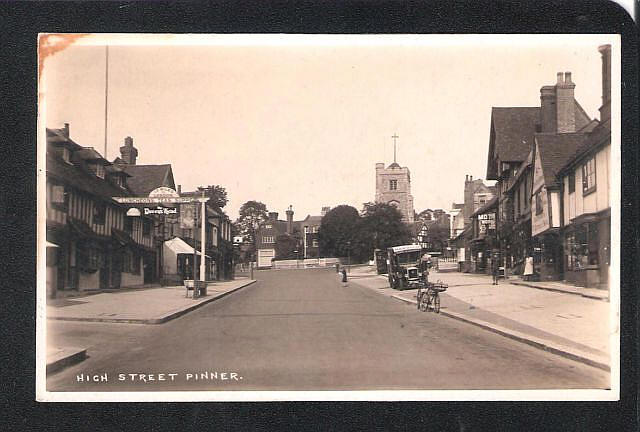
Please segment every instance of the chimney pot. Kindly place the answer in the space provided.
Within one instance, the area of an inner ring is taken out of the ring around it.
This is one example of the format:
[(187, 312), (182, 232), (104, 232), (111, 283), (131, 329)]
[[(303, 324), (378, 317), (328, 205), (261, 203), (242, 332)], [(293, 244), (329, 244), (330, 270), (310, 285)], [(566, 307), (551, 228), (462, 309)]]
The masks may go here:
[(572, 83), (571, 78), (571, 72), (565, 72), (565, 78), (564, 82), (568, 84), (568, 83)]
[(179, 185), (181, 184), (177, 185), (177, 193), (180, 194), (181, 192), (181, 185)]
[(561, 72), (557, 72), (557, 83), (560, 84), (564, 82), (563, 75), (563, 73)]
[(64, 128), (63, 126), (64, 131), (64, 135), (68, 138), (70, 137), (69, 123), (64, 123)]
[(130, 146), (129, 147), (133, 146), (133, 141), (132, 137), (128, 136), (127, 136), (124, 141), (126, 146)]

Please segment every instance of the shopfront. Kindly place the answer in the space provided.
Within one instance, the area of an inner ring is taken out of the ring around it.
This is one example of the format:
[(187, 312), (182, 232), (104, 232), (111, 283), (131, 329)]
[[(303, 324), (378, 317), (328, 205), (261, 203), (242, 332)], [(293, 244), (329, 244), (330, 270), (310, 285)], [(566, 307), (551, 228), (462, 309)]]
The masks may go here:
[(609, 281), (610, 251), (611, 234), (609, 210), (599, 214), (582, 215), (564, 230), (564, 257), (565, 277), (566, 281), (583, 287), (607, 289)]

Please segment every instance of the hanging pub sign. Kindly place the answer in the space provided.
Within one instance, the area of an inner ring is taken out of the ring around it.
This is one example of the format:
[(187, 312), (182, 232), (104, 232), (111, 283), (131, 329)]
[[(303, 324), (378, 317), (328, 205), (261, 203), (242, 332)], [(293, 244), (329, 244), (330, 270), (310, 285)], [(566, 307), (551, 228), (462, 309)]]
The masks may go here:
[(143, 210), (145, 215), (153, 214), (158, 215), (164, 215), (177, 214), (177, 208), (173, 208), (160, 206), (158, 206), (154, 208), (149, 208), (145, 207)]
[(195, 221), (196, 203), (190, 203), (188, 204), (180, 204), (180, 214), (179, 218), (180, 222), (180, 228), (187, 229), (193, 229), (195, 225)]

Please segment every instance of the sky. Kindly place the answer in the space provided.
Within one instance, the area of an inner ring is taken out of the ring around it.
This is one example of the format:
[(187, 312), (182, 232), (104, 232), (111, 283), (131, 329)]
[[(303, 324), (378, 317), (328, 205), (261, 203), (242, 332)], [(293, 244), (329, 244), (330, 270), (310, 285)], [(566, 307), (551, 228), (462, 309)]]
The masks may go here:
[(105, 83), (106, 43), (108, 48), (107, 160), (116, 159), (126, 136), (131, 136), (138, 151), (137, 164), (171, 164), (175, 180), (186, 191), (201, 185), (217, 184), (227, 188), (229, 202), (224, 210), (235, 220), (240, 206), (248, 200), (258, 200), (281, 215), (292, 204), (296, 220), (319, 214), (322, 207), (349, 204), (361, 210), (363, 203), (375, 200), (375, 162), (393, 163), (393, 135), (397, 133), (397, 162), (410, 169), (415, 211), (438, 208), (450, 210), (452, 202), (463, 202), (464, 175), (485, 179), (486, 172), (491, 106), (539, 106), (540, 86), (555, 84), (557, 72), (571, 71), (577, 100), (591, 118), (597, 118), (601, 99), (601, 66), (598, 46), (615, 40), (608, 35), (538, 35), (402, 36), (242, 35), (176, 36), (94, 35), (81, 38), (44, 59), (39, 91), (43, 96), (40, 113), (46, 127), (57, 128), (68, 122), (73, 141), (105, 153)]

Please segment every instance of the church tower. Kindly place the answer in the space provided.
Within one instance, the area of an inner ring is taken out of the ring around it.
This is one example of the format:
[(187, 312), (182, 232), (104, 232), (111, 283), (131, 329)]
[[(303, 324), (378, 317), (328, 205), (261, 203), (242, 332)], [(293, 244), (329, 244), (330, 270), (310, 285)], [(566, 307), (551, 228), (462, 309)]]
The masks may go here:
[(410, 173), (408, 167), (401, 167), (396, 161), (396, 140), (398, 136), (394, 134), (394, 162), (385, 168), (384, 163), (376, 163), (376, 189), (375, 202), (391, 204), (397, 207), (403, 215), (403, 222), (410, 224), (414, 223), (414, 215), (413, 196), (411, 195), (410, 178)]

